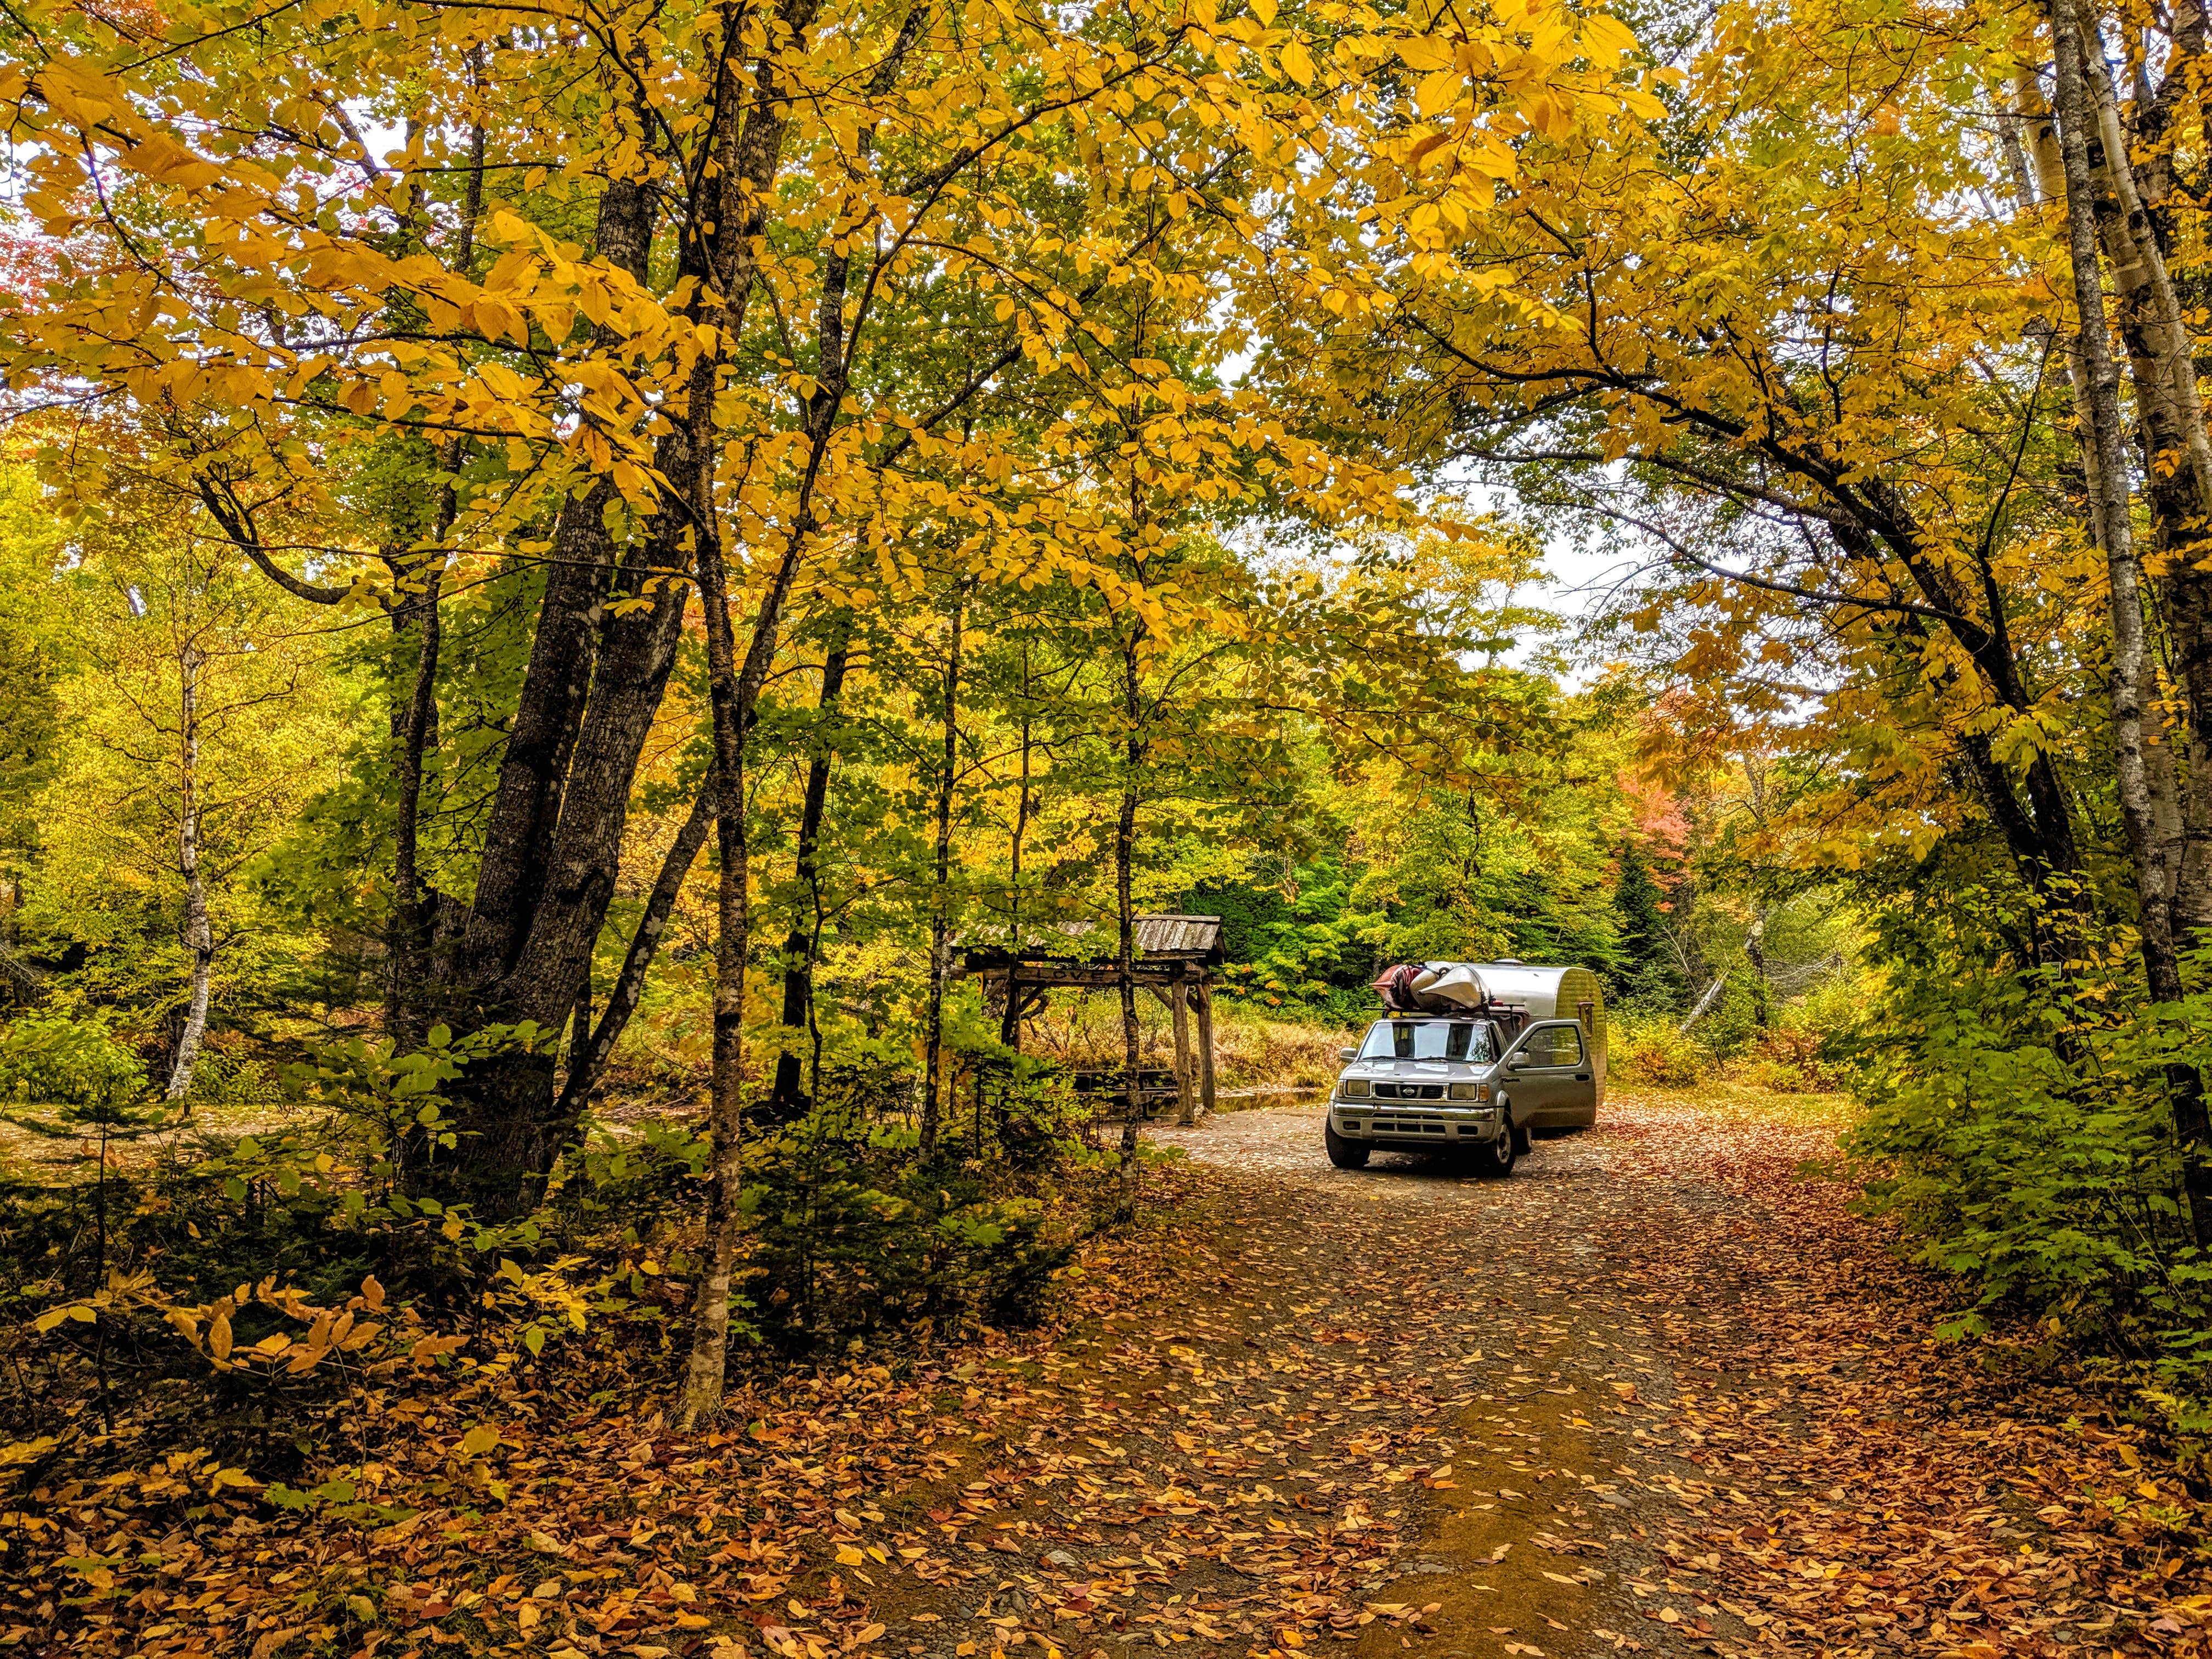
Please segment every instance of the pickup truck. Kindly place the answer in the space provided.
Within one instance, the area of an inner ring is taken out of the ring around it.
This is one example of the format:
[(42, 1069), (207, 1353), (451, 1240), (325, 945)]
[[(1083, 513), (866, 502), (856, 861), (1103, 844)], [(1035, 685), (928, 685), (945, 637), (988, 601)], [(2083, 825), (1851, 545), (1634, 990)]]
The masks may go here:
[[(1529, 1147), (1532, 1130), (1592, 1125), (1603, 1094), (1605, 1063), (1601, 994), (1586, 969), (1534, 969), (1520, 963), (1480, 964), (1471, 971), (1485, 982), (1484, 1006), (1467, 1012), (1397, 1012), (1371, 1025), (1359, 1045), (1340, 1051), (1344, 1067), (1333, 1090), (1323, 1135), (1329, 1161), (1340, 1169), (1362, 1169), (1375, 1149), (1470, 1154), (1482, 1174), (1508, 1176)], [(1510, 1006), (1490, 1000), (1508, 984), (1520, 995)], [(1577, 1018), (1543, 1017), (1573, 1008)]]

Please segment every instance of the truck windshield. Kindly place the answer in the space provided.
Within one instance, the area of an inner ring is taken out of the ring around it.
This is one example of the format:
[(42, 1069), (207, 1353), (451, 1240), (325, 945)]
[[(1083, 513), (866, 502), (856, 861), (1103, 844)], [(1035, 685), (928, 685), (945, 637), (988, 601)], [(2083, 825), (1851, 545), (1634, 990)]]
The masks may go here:
[(1492, 1056), (1487, 1024), (1469, 1021), (1401, 1020), (1381, 1022), (1371, 1027), (1358, 1055), (1361, 1060), (1397, 1059), (1487, 1061)]

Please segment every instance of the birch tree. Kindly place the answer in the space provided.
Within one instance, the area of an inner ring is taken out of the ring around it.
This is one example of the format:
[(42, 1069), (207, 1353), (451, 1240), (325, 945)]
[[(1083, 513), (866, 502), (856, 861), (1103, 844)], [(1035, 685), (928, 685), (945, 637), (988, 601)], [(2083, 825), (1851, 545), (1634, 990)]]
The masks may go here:
[(83, 927), (83, 918), (103, 914), (126, 924), (133, 890), (167, 919), (175, 976), (140, 988), (173, 1019), (162, 1086), (168, 1101), (188, 1102), (210, 1020), (220, 1022), (224, 954), (252, 925), (258, 910), (243, 878), (272, 855), (306, 800), (335, 775), (334, 717), (343, 700), (325, 670), (325, 640), (295, 605), (190, 520), (121, 515), (83, 525), (68, 567), (56, 574), (73, 620), (74, 653), (58, 684), (62, 734), (40, 814), (50, 843), (40, 909), (48, 926)]

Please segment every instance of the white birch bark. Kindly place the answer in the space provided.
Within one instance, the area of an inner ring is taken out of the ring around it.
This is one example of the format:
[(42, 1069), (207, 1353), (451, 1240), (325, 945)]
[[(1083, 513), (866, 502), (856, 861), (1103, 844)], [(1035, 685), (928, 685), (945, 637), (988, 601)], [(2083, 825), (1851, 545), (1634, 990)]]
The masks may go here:
[(190, 994), (185, 1024), (179, 1037), (165, 1097), (171, 1103), (187, 1097), (207, 1022), (214, 947), (200, 856), (201, 803), (199, 787), (199, 674), (205, 659), (197, 646), (187, 642), (179, 652), (180, 685), (179, 866), (186, 893), (186, 920), (184, 943), (191, 957)]

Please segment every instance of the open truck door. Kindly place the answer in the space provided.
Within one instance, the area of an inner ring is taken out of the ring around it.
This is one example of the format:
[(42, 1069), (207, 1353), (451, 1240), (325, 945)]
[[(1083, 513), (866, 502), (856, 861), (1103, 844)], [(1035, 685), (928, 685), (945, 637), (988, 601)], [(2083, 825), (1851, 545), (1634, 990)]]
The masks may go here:
[(1516, 1128), (1538, 1129), (1588, 1127), (1595, 1122), (1597, 1102), (1596, 1064), (1579, 1020), (1552, 1019), (1531, 1023), (1519, 1036), (1504, 1058), (1502, 1092), (1511, 1101), (1511, 1118)]

